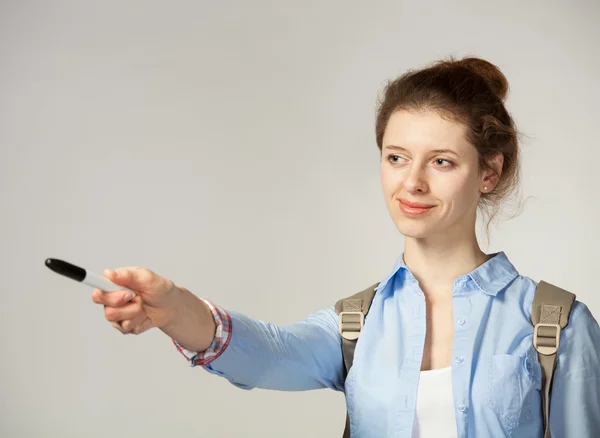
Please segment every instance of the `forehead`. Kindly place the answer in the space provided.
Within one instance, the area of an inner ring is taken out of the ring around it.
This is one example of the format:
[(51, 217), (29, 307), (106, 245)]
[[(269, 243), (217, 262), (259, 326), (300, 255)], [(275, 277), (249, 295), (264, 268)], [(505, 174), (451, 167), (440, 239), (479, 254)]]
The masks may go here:
[(438, 149), (450, 149), (461, 155), (470, 152), (475, 152), (475, 148), (466, 139), (467, 128), (464, 124), (444, 118), (434, 111), (415, 111), (397, 110), (390, 116), (383, 138), (383, 148), (391, 145), (401, 147), (415, 153)]

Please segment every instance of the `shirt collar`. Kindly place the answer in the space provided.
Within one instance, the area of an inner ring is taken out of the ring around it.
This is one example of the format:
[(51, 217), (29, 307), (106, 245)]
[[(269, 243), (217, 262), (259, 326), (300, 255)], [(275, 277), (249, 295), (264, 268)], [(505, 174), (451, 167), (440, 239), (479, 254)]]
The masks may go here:
[[(461, 280), (466, 280), (471, 279), (476, 285), (481, 290), (488, 295), (495, 296), (512, 282), (519, 274), (504, 252), (501, 251), (496, 253), (488, 254), (489, 259), (484, 263), (471, 272), (456, 279), (455, 283)], [(404, 262), (404, 253), (396, 261), (390, 274), (377, 285), (376, 291), (383, 291), (392, 278), (402, 271), (406, 277), (414, 279), (414, 277)]]

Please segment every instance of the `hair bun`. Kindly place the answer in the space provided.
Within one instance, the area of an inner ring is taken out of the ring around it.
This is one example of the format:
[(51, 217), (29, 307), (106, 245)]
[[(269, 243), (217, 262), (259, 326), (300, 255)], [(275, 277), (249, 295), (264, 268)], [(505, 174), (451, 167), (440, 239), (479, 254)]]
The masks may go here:
[(502, 101), (506, 99), (508, 92), (509, 85), (505, 76), (498, 67), (489, 62), (479, 58), (469, 57), (471, 58), (465, 58), (457, 62), (457, 64), (466, 68), (478, 75), (484, 78), (484, 79), (495, 95)]

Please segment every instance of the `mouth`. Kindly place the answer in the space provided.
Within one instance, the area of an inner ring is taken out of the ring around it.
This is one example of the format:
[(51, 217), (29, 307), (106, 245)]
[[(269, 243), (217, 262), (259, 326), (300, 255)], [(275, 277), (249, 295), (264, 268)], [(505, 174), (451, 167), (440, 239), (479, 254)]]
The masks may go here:
[(431, 211), (435, 206), (435, 205), (413, 202), (401, 199), (399, 201), (400, 208), (402, 212), (409, 216), (418, 216), (423, 215)]

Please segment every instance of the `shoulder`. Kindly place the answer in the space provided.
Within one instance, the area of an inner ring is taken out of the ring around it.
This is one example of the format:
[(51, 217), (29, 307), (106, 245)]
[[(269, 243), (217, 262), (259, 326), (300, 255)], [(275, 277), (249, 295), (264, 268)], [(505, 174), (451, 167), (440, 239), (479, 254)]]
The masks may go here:
[[(534, 280), (530, 277), (518, 275), (508, 288), (508, 295), (512, 296), (512, 299), (519, 302), (527, 312), (528, 316), (531, 316), (532, 307), (539, 281)], [(583, 302), (576, 299), (573, 303), (571, 310), (568, 324), (563, 331), (570, 336), (573, 331), (586, 330), (591, 330), (595, 333), (598, 329), (598, 324), (588, 306)], [(576, 294), (577, 296), (577, 291), (570, 291)], [(558, 287), (562, 286), (558, 284), (554, 285)]]
[(596, 368), (597, 374), (600, 374), (600, 328), (597, 321), (586, 304), (576, 299), (573, 304), (567, 326), (562, 331), (559, 352), (559, 360), (569, 364), (572, 369), (582, 369), (592, 365)]
[[(600, 377), (600, 326), (588, 306), (582, 301), (575, 299), (572, 305), (567, 325), (561, 332), (557, 361), (557, 373), (561, 373), (565, 377)], [(527, 292), (527, 300), (532, 302), (538, 282), (528, 279), (534, 286), (532, 291)], [(531, 314), (531, 305), (528, 312)], [(576, 294), (578, 291), (570, 291)]]
[[(564, 336), (566, 340), (570, 340), (581, 335), (585, 332), (591, 337), (595, 337), (595, 342), (600, 342), (600, 330), (598, 323), (587, 305), (582, 301), (575, 299), (572, 305), (567, 326), (562, 331), (561, 337)], [(520, 300), (524, 306), (528, 309), (528, 315), (531, 316), (533, 302), (539, 282), (524, 276), (519, 276), (515, 281), (515, 287), (520, 293)], [(576, 295), (578, 291), (570, 291)], [(559, 283), (554, 286), (561, 287)], [(600, 346), (596, 344), (596, 349)]]
[[(576, 299), (572, 305), (567, 326), (561, 332), (560, 346), (558, 352), (557, 371), (569, 374), (588, 374), (592, 373), (596, 376), (600, 376), (600, 326), (588, 306), (583, 302)], [(512, 297), (510, 301), (516, 301), (527, 319), (530, 320), (535, 293), (539, 282), (525, 276), (518, 276), (507, 289), (507, 296)], [(570, 291), (576, 294), (578, 291)]]
[[(519, 305), (529, 318), (531, 317), (532, 307), (536, 292), (539, 282), (527, 276), (519, 275), (505, 288), (503, 295), (503, 300)], [(572, 327), (574, 322), (578, 326), (587, 326), (593, 323), (597, 324), (589, 308), (582, 301), (574, 300), (572, 307), (568, 325), (565, 329), (570, 326)], [(559, 283), (554, 285), (558, 287), (562, 287)], [(576, 294), (578, 291), (571, 291)]]
[(586, 304), (575, 299), (572, 307), (567, 326), (561, 331), (560, 344), (557, 357), (556, 372), (561, 379), (580, 380), (596, 379), (600, 378), (600, 327)]

